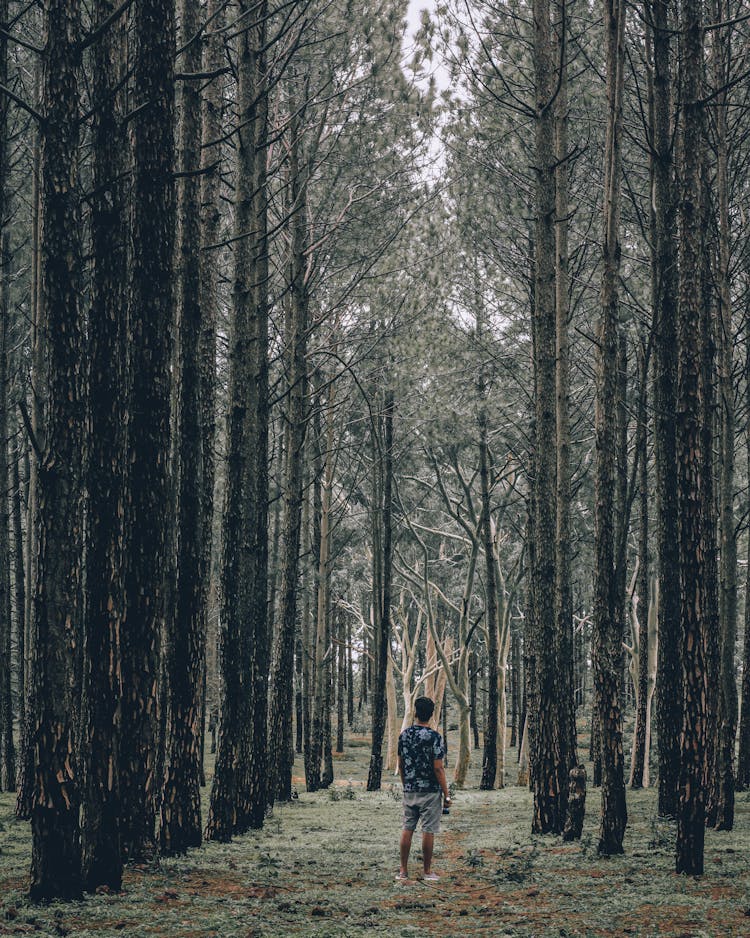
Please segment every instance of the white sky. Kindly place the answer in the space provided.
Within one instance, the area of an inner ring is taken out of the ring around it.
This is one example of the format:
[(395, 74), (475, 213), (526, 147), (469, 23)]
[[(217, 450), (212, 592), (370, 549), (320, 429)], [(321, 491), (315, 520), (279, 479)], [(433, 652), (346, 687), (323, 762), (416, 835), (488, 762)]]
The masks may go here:
[(408, 24), (407, 31), (407, 38), (413, 36), (419, 26), (421, 11), (425, 9), (433, 11), (435, 7), (435, 0), (410, 0), (407, 15), (407, 20)]
[[(413, 38), (420, 25), (422, 11), (427, 10), (431, 13), (435, 11), (438, 0), (409, 0), (407, 12), (407, 28), (404, 40), (404, 49), (409, 50), (413, 43)], [(448, 87), (450, 82), (447, 70), (437, 55), (429, 67), (430, 72), (435, 81), (437, 90), (441, 91)]]

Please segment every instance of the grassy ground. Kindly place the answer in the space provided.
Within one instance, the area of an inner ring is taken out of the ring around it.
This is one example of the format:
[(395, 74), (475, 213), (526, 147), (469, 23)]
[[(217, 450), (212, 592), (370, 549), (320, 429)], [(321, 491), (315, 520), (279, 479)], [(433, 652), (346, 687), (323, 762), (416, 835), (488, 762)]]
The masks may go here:
[[(673, 828), (656, 821), (654, 790), (628, 794), (629, 823), (625, 856), (606, 860), (595, 857), (599, 793), (590, 791), (584, 836), (579, 844), (563, 845), (559, 839), (530, 836), (530, 793), (515, 787), (489, 793), (470, 788), (457, 794), (454, 807), (437, 842), (434, 868), (443, 876), (438, 885), (421, 882), (415, 856), (410, 870), (415, 878), (406, 884), (395, 884), (401, 789), (388, 778), (382, 793), (365, 793), (367, 741), (355, 738), (337, 763), (338, 782), (332, 791), (308, 795), (300, 784), (299, 800), (277, 808), (263, 831), (239, 838), (230, 845), (210, 844), (181, 858), (127, 871), (121, 896), (98, 895), (77, 903), (31, 906), (25, 897), (30, 853), (29, 825), (14, 820), (12, 796), (0, 796), (0, 935), (195, 938), (248, 938), (298, 936), (325, 938), (366, 935), (413, 936), (624, 936), (750, 936), (750, 797), (738, 795), (736, 830), (730, 834), (707, 833), (706, 875), (699, 880), (673, 874)], [(469, 781), (475, 786), (479, 767), (475, 764)]]

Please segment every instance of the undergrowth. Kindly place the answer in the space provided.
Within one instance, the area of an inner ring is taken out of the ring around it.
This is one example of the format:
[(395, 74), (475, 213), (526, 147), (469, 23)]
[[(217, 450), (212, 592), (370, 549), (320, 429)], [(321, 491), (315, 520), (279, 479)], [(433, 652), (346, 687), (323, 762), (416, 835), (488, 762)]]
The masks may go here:
[(597, 858), (599, 793), (590, 790), (582, 841), (563, 845), (560, 838), (531, 836), (531, 795), (517, 786), (494, 792), (477, 791), (479, 765), (473, 766), (467, 789), (455, 791), (454, 805), (437, 840), (434, 866), (442, 878), (436, 885), (420, 881), (420, 838), (415, 836), (408, 884), (397, 884), (400, 785), (387, 775), (380, 793), (365, 792), (368, 753), (364, 747), (355, 747), (344, 778), (326, 792), (307, 794), (298, 778), (299, 799), (276, 806), (264, 829), (226, 844), (209, 843), (181, 858), (163, 859), (143, 868), (128, 868), (121, 895), (95, 895), (77, 903), (32, 906), (26, 897), (30, 850), (30, 828), (13, 817), (14, 796), (0, 795), (0, 935), (96, 938), (168, 936), (172, 938), (344, 938), (368, 935), (418, 938), (439, 935), (545, 938), (568, 936), (664, 936), (686, 938), (750, 936), (750, 802), (745, 794), (737, 798), (736, 829), (730, 833), (707, 832), (705, 877), (677, 877), (673, 871), (674, 825), (657, 819), (655, 790), (628, 792), (629, 821), (623, 857)]

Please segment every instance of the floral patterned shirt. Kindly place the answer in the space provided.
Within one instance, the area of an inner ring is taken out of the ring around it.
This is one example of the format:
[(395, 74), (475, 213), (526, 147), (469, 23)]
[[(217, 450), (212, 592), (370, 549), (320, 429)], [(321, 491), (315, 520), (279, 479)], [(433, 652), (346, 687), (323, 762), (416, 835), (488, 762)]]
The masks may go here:
[(445, 750), (441, 734), (430, 728), (414, 724), (400, 734), (398, 744), (398, 754), (403, 761), (404, 792), (439, 792), (440, 786), (435, 775), (433, 765), (435, 760), (444, 758)]

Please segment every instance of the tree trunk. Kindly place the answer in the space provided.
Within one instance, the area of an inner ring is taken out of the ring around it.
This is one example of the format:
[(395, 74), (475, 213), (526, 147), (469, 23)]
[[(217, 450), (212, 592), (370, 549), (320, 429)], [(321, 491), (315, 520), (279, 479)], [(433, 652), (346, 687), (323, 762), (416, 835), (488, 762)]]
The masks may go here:
[(585, 813), (586, 787), (586, 771), (584, 766), (579, 765), (570, 770), (570, 782), (566, 822), (563, 832), (563, 841), (579, 840), (581, 837)]
[[(268, 111), (266, 53), (268, 0), (253, 5), (242, 0), (239, 13), (246, 27), (239, 39), (237, 106), (238, 115), (234, 269), (225, 511), (223, 591), (224, 605), (223, 692), (221, 734), (206, 837), (224, 841), (234, 834), (262, 826), (266, 808), (267, 690), (269, 663), (267, 569), (268, 539), (268, 268), (266, 175)], [(253, 239), (246, 237), (248, 230), (256, 233)]]
[(721, 445), (717, 417), (716, 388), (719, 378), (716, 362), (716, 348), (718, 311), (714, 285), (716, 281), (714, 260), (716, 245), (710, 230), (713, 225), (713, 204), (707, 146), (703, 147), (701, 167), (701, 222), (703, 245), (701, 277), (702, 289), (701, 304), (701, 367), (700, 374), (702, 407), (701, 432), (703, 530), (704, 592), (705, 604), (702, 610), (706, 677), (706, 739), (705, 758), (706, 824), (714, 827), (718, 792), (715, 773), (719, 741), (720, 673), (720, 634), (721, 624), (718, 552), (718, 497), (720, 482), (714, 458), (714, 448)]
[[(718, 329), (720, 362), (719, 375), (721, 429), (720, 450), (720, 665), (716, 747), (714, 765), (711, 773), (714, 785), (714, 825), (717, 830), (732, 830), (734, 821), (735, 781), (734, 757), (737, 726), (737, 691), (734, 661), (737, 627), (737, 549), (734, 513), (735, 416), (734, 407), (733, 356), (734, 338), (730, 281), (730, 258), (731, 240), (729, 206), (727, 93), (724, 89), (717, 102), (716, 117), (716, 186), (718, 201), (719, 254), (718, 259), (718, 292), (719, 306)], [(726, 89), (729, 81), (730, 34), (723, 30), (716, 30), (712, 34), (715, 84)], [(721, 0), (716, 1), (716, 17), (729, 17), (727, 5)]]
[(344, 725), (346, 685), (346, 642), (343, 609), (337, 604), (334, 611), (335, 636), (337, 655), (336, 706), (337, 715), (336, 738), (336, 753), (344, 753)]
[[(318, 564), (316, 580), (317, 592), (315, 638), (312, 722), (311, 734), (310, 775), (308, 779), (308, 791), (314, 791), (327, 786), (323, 765), (326, 757), (326, 742), (330, 747), (330, 663), (333, 652), (330, 639), (330, 565), (333, 468), (333, 397), (335, 385), (332, 381), (328, 387), (326, 414), (326, 435), (324, 440), (316, 429), (316, 452), (315, 457), (316, 477), (320, 480), (314, 497), (319, 501), (316, 512), (319, 519), (318, 550), (317, 554)], [(319, 450), (322, 441), (324, 453)]]
[(569, 215), (568, 77), (567, 44), (567, 6), (564, 0), (560, 4), (561, 18), (556, 30), (556, 41), (560, 73), (558, 91), (554, 104), (555, 164), (555, 341), (556, 487), (555, 568), (555, 590), (556, 654), (560, 671), (560, 698), (559, 702), (561, 757), (566, 773), (577, 764), (577, 739), (575, 719), (570, 517), (571, 491), (570, 462), (569, 373), (570, 368), (569, 325), (570, 320), (568, 227)]
[[(13, 733), (12, 666), (11, 650), (13, 625), (11, 620), (10, 537), (9, 501), (10, 479), (8, 437), (11, 400), (9, 388), (10, 341), (11, 343), (9, 290), (10, 280), (10, 263), (9, 236), (6, 219), (10, 216), (8, 182), (9, 168), (8, 113), (11, 102), (4, 94), (0, 107), (0, 215), (3, 227), (0, 236), (0, 379), (0, 491), (2, 500), (0, 504), (0, 790), (16, 791), (16, 753)], [(0, 83), (7, 88), (8, 76), (8, 43), (6, 35), (0, 38)], [(8, 0), (0, 0), (0, 21), (8, 23)]]
[[(10, 273), (9, 235), (5, 230), (0, 237), (0, 494), (0, 578), (0, 790), (16, 791), (16, 754), (13, 730), (14, 721), (12, 687), (12, 633), (11, 602), (10, 503), (9, 498), (10, 482), (8, 438), (10, 397), (8, 374), (9, 370), (10, 310), (8, 293)], [(0, 211), (4, 206), (5, 180), (0, 177)], [(5, 56), (3, 47), (8, 44), (3, 39), (0, 43), (0, 79)], [(0, 167), (5, 168), (5, 157), (0, 151)], [(0, 116), (0, 127), (6, 123)], [(5, 137), (0, 147), (5, 148)]]
[(618, 329), (616, 426), (615, 491), (615, 575), (617, 583), (616, 592), (616, 615), (621, 637), (619, 660), (620, 682), (620, 701), (622, 710), (632, 702), (632, 683), (623, 652), (623, 645), (628, 639), (627, 594), (628, 539), (629, 529), (628, 478), (628, 427), (629, 419), (628, 396), (628, 351), (627, 334), (621, 324)]
[(674, 416), (676, 409), (677, 371), (675, 351), (677, 344), (677, 258), (675, 238), (676, 212), (673, 178), (672, 78), (670, 56), (671, 36), (668, 0), (650, 0), (645, 18), (653, 24), (654, 94), (652, 131), (653, 161), (654, 259), (652, 273), (652, 293), (655, 329), (654, 418), (654, 445), (657, 482), (657, 547), (659, 578), (658, 601), (658, 671), (656, 685), (656, 722), (658, 734), (659, 816), (676, 817), (679, 762), (679, 737), (681, 726), (681, 681), (679, 661), (680, 621), (676, 435)]
[(622, 620), (618, 614), (620, 594), (615, 543), (617, 388), (620, 242), (619, 238), (621, 175), (622, 102), (624, 71), (625, 5), (619, 0), (605, 0), (603, 12), (606, 42), (608, 116), (605, 149), (603, 261), (601, 300), (602, 312), (597, 351), (597, 391), (596, 414), (597, 462), (596, 470), (595, 541), (596, 558), (594, 616), (594, 651), (595, 699), (601, 738), (602, 778), (602, 802), (598, 852), (604, 855), (621, 854), (627, 817), (625, 795), (620, 689), (622, 670)]
[(390, 622), (392, 559), (392, 530), (393, 438), (394, 404), (393, 392), (388, 388), (385, 397), (383, 416), (382, 451), (381, 456), (383, 462), (382, 473), (383, 477), (382, 498), (379, 509), (382, 513), (382, 591), (380, 603), (380, 619), (374, 623), (378, 631), (376, 671), (372, 705), (372, 746), (367, 785), (367, 791), (380, 790), (382, 771), (382, 747), (386, 716), (385, 686), (391, 627)]
[[(22, 458), (21, 449), (21, 432), (17, 419), (13, 420), (15, 443), (12, 462), (12, 510), (13, 554), (16, 642), (17, 653), (16, 666), (16, 679), (18, 698), (18, 720), (21, 736), (20, 751), (23, 755), (23, 736), (26, 723), (26, 661), (28, 654), (26, 639), (26, 613), (25, 574), (27, 562), (24, 557), (24, 542), (22, 524), (25, 502), (19, 464)], [(28, 492), (28, 478), (26, 478), (26, 486)]]
[(303, 553), (306, 557), (302, 566), (302, 588), (304, 600), (301, 618), (300, 638), (302, 715), (302, 749), (304, 756), (304, 771), (306, 782), (310, 777), (311, 766), (310, 762), (311, 750), (312, 694), (313, 682), (312, 667), (314, 650), (313, 646), (311, 612), (311, 559), (313, 555), (311, 533), (311, 499), (310, 488), (308, 485), (308, 493), (303, 499), (302, 534)]
[(291, 94), (289, 102), (290, 116), (289, 183), (291, 242), (290, 310), (287, 324), (285, 364), (288, 391), (285, 427), (286, 455), (284, 490), (280, 625), (276, 634), (270, 715), (270, 733), (275, 749), (269, 768), (269, 799), (290, 800), (293, 755), (292, 740), (293, 651), (297, 622), (298, 578), (304, 478), (304, 446), (307, 422), (307, 347), (309, 299), (306, 282), (307, 210), (307, 171), (301, 164), (300, 141), (300, 121), (295, 95)]
[[(202, 683), (205, 666), (204, 563), (207, 558), (202, 539), (206, 534), (203, 518), (203, 444), (201, 396), (201, 347), (202, 319), (200, 281), (200, 228), (201, 102), (199, 82), (187, 80), (181, 83), (178, 162), (180, 174), (177, 191), (177, 271), (178, 359), (177, 416), (178, 478), (174, 480), (178, 490), (177, 578), (174, 614), (167, 616), (166, 661), (168, 695), (167, 742), (163, 791), (161, 802), (160, 849), (163, 855), (180, 854), (201, 843), (201, 812), (200, 799), (201, 757)], [(201, 71), (201, 45), (195, 38), (200, 26), (198, 0), (179, 0), (181, 70), (190, 74)]]
[[(213, 725), (211, 752), (216, 752), (217, 696), (214, 692), (214, 680), (217, 676), (217, 633), (211, 613), (214, 510), (216, 423), (216, 326), (219, 306), (218, 297), (219, 274), (215, 251), (208, 248), (220, 241), (221, 221), (220, 202), (222, 154), (222, 84), (218, 78), (208, 83), (202, 95), (201, 198), (201, 249), (199, 259), (201, 326), (200, 349), (200, 391), (202, 454), (202, 488), (200, 542), (203, 553), (201, 565), (202, 581), (201, 608), (207, 645), (204, 694), (204, 714), (208, 711), (209, 725)], [(223, 32), (225, 13), (224, 0), (209, 0), (205, 16), (212, 26), (211, 34), (203, 41), (202, 71), (211, 73), (222, 69), (224, 57)], [(202, 751), (201, 770), (204, 775), (204, 755)], [(200, 729), (204, 738), (204, 718)]]
[(354, 679), (353, 662), (352, 629), (351, 618), (347, 615), (346, 626), (346, 661), (347, 675), (346, 679), (347, 695), (347, 724), (351, 729), (354, 719)]
[(557, 74), (553, 53), (549, 0), (533, 0), (535, 93), (535, 210), (536, 214), (533, 331), (535, 386), (535, 435), (533, 481), (533, 535), (535, 544), (531, 569), (534, 602), (532, 654), (535, 662), (528, 672), (535, 688), (529, 696), (533, 712), (533, 731), (531, 735), (531, 774), (534, 796), (532, 831), (536, 833), (560, 833), (563, 827), (568, 784), (563, 735), (559, 702), (563, 690), (555, 652), (558, 644), (555, 613), (556, 453), (549, 443), (556, 438), (555, 400), (556, 358), (555, 245), (555, 179), (554, 102)]
[(34, 700), (33, 740), (34, 754), (34, 787), (31, 806), (32, 852), (30, 895), (32, 900), (80, 898), (82, 890), (79, 821), (79, 756), (74, 723), (80, 706), (77, 657), (82, 630), (83, 497), (86, 448), (86, 375), (81, 363), (83, 320), (79, 306), (81, 282), (80, 218), (78, 192), (79, 95), (78, 91), (80, 12), (77, 0), (58, 0), (45, 8), (45, 62), (41, 110), (45, 116), (41, 142), (41, 196), (44, 220), (40, 256), (43, 338), (49, 365), (47, 412), (38, 475), (38, 502), (39, 524), (33, 660)]
[[(126, 70), (125, 23), (120, 21), (105, 31), (94, 48), (93, 81), (94, 128), (93, 133), (93, 197), (91, 205), (91, 231), (93, 266), (90, 329), (90, 461), (88, 471), (88, 517), (87, 530), (84, 700), (86, 779), (82, 819), (83, 874), (85, 888), (93, 893), (100, 885), (119, 892), (122, 880), (122, 857), (120, 837), (120, 745), (122, 695), (121, 672), (121, 637), (125, 615), (123, 581), (124, 559), (124, 518), (128, 464), (127, 348), (128, 334), (127, 295), (127, 246), (128, 240), (125, 177), (129, 147), (125, 124), (126, 100), (121, 85)], [(94, 27), (107, 19), (115, 10), (115, 2), (99, 0), (95, 9)]]
[(173, 3), (162, 0), (139, 0), (134, 9), (135, 53), (131, 123), (134, 155), (132, 261), (130, 308), (131, 351), (133, 366), (130, 430), (129, 496), (126, 511), (127, 566), (125, 576), (126, 627), (122, 633), (123, 690), (121, 763), (122, 845), (125, 858), (135, 861), (151, 854), (154, 848), (155, 806), (155, 760), (158, 738), (157, 734), (159, 651), (165, 612), (165, 570), (168, 564), (171, 495), (169, 472), (173, 308), (174, 204), (174, 140), (173, 136), (175, 35)]
[[(35, 712), (35, 683), (32, 678), (31, 669), (35, 643), (34, 598), (37, 580), (38, 498), (38, 458), (32, 447), (32, 452), (28, 458), (26, 548), (25, 616), (27, 660), (25, 664), (26, 719), (21, 729), (21, 759), (16, 812), (17, 819), (30, 820), (34, 781), (34, 745), (32, 735)], [(43, 423), (43, 404), (47, 396), (46, 387), (47, 379), (42, 338), (43, 314), (40, 267), (42, 216), (41, 183), (41, 130), (36, 127), (33, 150), (33, 173), (31, 187), (32, 211), (31, 342), (31, 429), (34, 437), (38, 437)], [(41, 96), (41, 69), (37, 69), (35, 80), (35, 101), (39, 103)]]
[[(323, 761), (321, 776), (321, 787), (326, 789), (334, 782), (334, 775), (332, 749), (332, 709), (334, 688), (333, 683), (335, 659), (335, 646), (333, 640), (333, 630), (332, 626), (333, 612), (330, 587), (330, 565), (327, 570), (328, 582), (326, 588), (326, 637), (325, 644), (327, 652), (324, 662), (324, 685), (325, 689), (323, 703), (323, 745), (322, 749)], [(331, 535), (329, 526), (329, 540)], [(332, 451), (329, 445), (328, 452)], [(330, 558), (330, 545), (328, 551)]]
[(703, 146), (702, 92), (703, 58), (703, 30), (700, 0), (685, 0), (681, 9), (680, 38), (682, 68), (681, 81), (682, 131), (680, 220), (681, 234), (679, 343), (677, 426), (680, 590), (680, 660), (683, 678), (683, 720), (680, 741), (680, 768), (677, 813), (676, 872), (697, 875), (702, 874), (705, 825), (705, 753), (707, 728), (705, 619), (706, 613), (705, 557), (707, 515), (704, 492), (706, 463), (702, 454), (704, 410), (702, 395), (706, 390), (701, 381), (702, 351), (703, 241), (701, 219), (702, 194), (701, 165)]
[(473, 740), (473, 747), (475, 750), (479, 748), (479, 726), (477, 716), (477, 696), (479, 672), (479, 668), (476, 653), (472, 652), (469, 660), (470, 684), (470, 724)]
[[(490, 472), (487, 439), (486, 413), (482, 401), (479, 421), (480, 437), (480, 470), (482, 509), (482, 536), (485, 559), (485, 620), (487, 632), (488, 674), (488, 691), (487, 718), (484, 728), (484, 744), (483, 765), (480, 790), (492, 790), (495, 786), (498, 759), (497, 742), (499, 697), (498, 692), (499, 666), (499, 633), (497, 591), (497, 575), (490, 502)], [(478, 339), (481, 333), (479, 321), (477, 327)]]
[(648, 508), (649, 504), (647, 442), (648, 436), (646, 383), (648, 379), (645, 344), (641, 343), (641, 386), (638, 405), (636, 446), (639, 453), (639, 491), (640, 520), (638, 538), (637, 621), (633, 623), (638, 653), (638, 669), (635, 677), (636, 695), (636, 713), (630, 783), (633, 789), (640, 789), (644, 784), (649, 693), (649, 571)]
[(514, 631), (511, 636), (511, 730), (510, 747), (520, 748), (520, 739), (522, 731), (521, 720), (521, 677), (520, 670), (521, 662), (520, 635)]
[[(736, 789), (744, 791), (750, 787), (750, 603), (745, 600), (742, 669), (741, 698), (738, 758), (737, 762)], [(746, 384), (745, 407), (750, 406), (750, 342), (746, 346), (745, 377)], [(746, 560), (745, 597), (750, 596), (750, 537), (748, 541)], [(750, 477), (750, 420), (745, 428), (747, 471)]]

